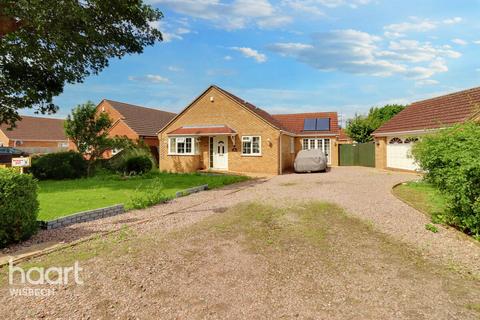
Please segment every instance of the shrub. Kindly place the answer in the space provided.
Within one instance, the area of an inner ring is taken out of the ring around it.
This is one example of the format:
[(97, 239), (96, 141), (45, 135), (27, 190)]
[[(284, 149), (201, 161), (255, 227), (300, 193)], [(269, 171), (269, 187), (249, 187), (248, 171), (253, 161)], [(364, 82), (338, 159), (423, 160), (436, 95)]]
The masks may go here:
[(43, 180), (50, 179), (54, 180), (73, 179), (79, 178), (85, 176), (87, 172), (87, 165), (86, 161), (81, 154), (71, 151), (67, 152), (62, 152), (43, 155), (37, 158), (32, 161), (31, 173), (38, 179)]
[(145, 156), (138, 156), (130, 158), (126, 161), (125, 168), (126, 172), (129, 174), (142, 174), (151, 171), (152, 167), (152, 163), (150, 158)]
[(25, 240), (35, 233), (37, 229), (37, 217), (39, 205), (37, 199), (37, 184), (35, 179), (30, 175), (25, 174), (23, 175), (8, 169), (6, 170), (0, 170), (0, 247), (4, 247), (9, 244)]
[(480, 145), (480, 123), (467, 123), (442, 130), (424, 137), (413, 148), (412, 153), (419, 165), (425, 172), (425, 179), (435, 185), (447, 198), (447, 209), (443, 217), (445, 223), (455, 226), (468, 233), (478, 237), (480, 233), (480, 159), (479, 155)]
[(109, 170), (120, 173), (128, 173), (127, 166), (127, 162), (130, 158), (134, 158), (143, 156), (149, 159), (151, 163), (151, 168), (153, 168), (156, 162), (147, 146), (140, 144), (136, 145), (132, 145), (124, 149), (119, 153), (108, 160), (103, 164), (103, 167)]

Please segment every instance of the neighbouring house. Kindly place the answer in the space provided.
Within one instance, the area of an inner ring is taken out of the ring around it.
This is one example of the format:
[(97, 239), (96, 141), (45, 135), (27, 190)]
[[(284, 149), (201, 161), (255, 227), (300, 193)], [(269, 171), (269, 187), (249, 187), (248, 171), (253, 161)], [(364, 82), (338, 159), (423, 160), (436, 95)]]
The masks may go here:
[(424, 134), (470, 120), (475, 119), (480, 119), (480, 87), (479, 87), (413, 103), (379, 128), (373, 134), (376, 144), (376, 167), (383, 169), (392, 169), (413, 171), (419, 169), (411, 155), (411, 146)]
[(349, 137), (343, 128), (340, 128), (339, 131), (338, 143), (341, 144), (353, 144), (353, 139)]
[(10, 130), (10, 126), (5, 124), (0, 125), (0, 146), (9, 147), (13, 147), (30, 154), (43, 154), (70, 150), (74, 149), (74, 144), (66, 137), (64, 130), (64, 119), (59, 119), (39, 117), (21, 116), (21, 120), (16, 122), (16, 127)]
[(334, 166), (338, 165), (338, 146), (337, 141), (339, 136), (338, 117), (336, 112), (327, 112), (273, 115), (216, 86), (211, 86), (159, 131), (160, 165), (161, 170), (176, 172), (192, 172), (200, 170), (226, 171), (244, 173), (280, 174), (292, 170), (296, 154), (302, 149), (318, 148), (323, 150), (327, 156), (330, 165)]
[[(137, 142), (141, 140), (149, 147), (153, 156), (158, 162), (159, 158), (158, 145), (159, 145), (157, 132), (169, 122), (176, 114), (169, 112), (110, 100), (103, 99), (97, 107), (97, 112), (106, 112), (112, 120), (113, 123), (109, 132), (110, 137), (118, 136), (122, 137), (125, 136), (133, 141)], [(109, 157), (117, 153), (117, 150), (113, 150), (105, 155)]]

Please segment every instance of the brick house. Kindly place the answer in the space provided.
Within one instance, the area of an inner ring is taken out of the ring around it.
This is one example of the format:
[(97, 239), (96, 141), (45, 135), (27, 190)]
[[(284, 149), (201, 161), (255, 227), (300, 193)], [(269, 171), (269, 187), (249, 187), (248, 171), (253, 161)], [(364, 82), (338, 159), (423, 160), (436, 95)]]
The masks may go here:
[(244, 173), (263, 173), (275, 175), (292, 170), (296, 154), (302, 149), (319, 148), (326, 153), (330, 165), (334, 166), (338, 165), (338, 143), (339, 131), (337, 114), (333, 112), (273, 115), (216, 86), (211, 86), (197, 98), (158, 132), (160, 155), (160, 170), (176, 172), (193, 172), (199, 170), (214, 170)]
[(74, 145), (66, 136), (64, 130), (64, 120), (51, 118), (25, 116), (21, 116), (21, 120), (16, 122), (16, 127), (10, 130), (8, 125), (4, 124), (0, 125), (0, 146), (16, 148), (30, 154), (42, 154), (70, 150), (74, 149)]
[(442, 96), (413, 103), (379, 128), (373, 134), (376, 144), (375, 152), (376, 160), (376, 167), (382, 169), (404, 170), (413, 171), (419, 169), (411, 156), (411, 149), (413, 144), (424, 134), (470, 120), (475, 119), (480, 119), (480, 87), (471, 89), (462, 91)]
[[(149, 146), (153, 156), (158, 160), (158, 145), (159, 145), (157, 133), (159, 129), (166, 125), (176, 114), (160, 110), (133, 105), (105, 99), (97, 105), (97, 112), (106, 112), (112, 120), (113, 123), (109, 131), (109, 137), (119, 136), (121, 137), (125, 136), (133, 141), (142, 141)], [(107, 157), (111, 156), (116, 151), (112, 151), (105, 155)]]

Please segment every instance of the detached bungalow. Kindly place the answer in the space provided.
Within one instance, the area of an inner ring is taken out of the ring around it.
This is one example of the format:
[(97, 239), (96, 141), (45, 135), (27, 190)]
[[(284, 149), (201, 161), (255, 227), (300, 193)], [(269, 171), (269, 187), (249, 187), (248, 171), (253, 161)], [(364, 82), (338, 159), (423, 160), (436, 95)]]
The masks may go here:
[(9, 131), (9, 125), (3, 124), (0, 127), (0, 147), (13, 147), (30, 154), (43, 154), (69, 150), (74, 149), (74, 145), (66, 136), (64, 130), (64, 120), (60, 119), (46, 118), (40, 117), (22, 116), (20, 120), (16, 122), (16, 127)]
[(244, 100), (216, 86), (211, 86), (158, 132), (160, 153), (159, 169), (174, 172), (193, 172), (199, 170), (213, 170), (246, 173), (264, 173), (276, 175), (292, 170), (296, 154), (302, 149), (322, 149), (327, 156), (329, 164), (333, 166), (338, 165), (338, 144), (339, 132), (337, 112), (272, 115)]
[[(109, 137), (121, 136), (125, 136), (133, 141), (138, 141), (142, 140), (145, 144), (149, 146), (152, 154), (158, 161), (158, 139), (157, 132), (169, 122), (176, 114), (156, 109), (148, 108), (120, 102), (104, 99), (97, 105), (97, 112), (106, 112), (113, 121), (113, 123), (109, 131)], [(108, 157), (116, 153), (113, 149), (107, 156)]]
[(373, 133), (376, 144), (376, 167), (382, 169), (406, 170), (411, 171), (418, 169), (411, 155), (411, 150), (412, 144), (416, 142), (418, 138), (427, 133), (459, 123), (474, 119), (480, 119), (480, 87), (479, 87), (413, 103), (382, 126)]

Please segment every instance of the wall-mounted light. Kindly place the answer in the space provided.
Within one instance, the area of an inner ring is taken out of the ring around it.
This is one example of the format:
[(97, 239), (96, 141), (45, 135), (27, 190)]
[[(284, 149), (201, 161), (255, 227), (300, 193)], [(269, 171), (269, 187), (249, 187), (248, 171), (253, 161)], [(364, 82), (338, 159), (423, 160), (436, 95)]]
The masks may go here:
[(214, 96), (211, 96), (210, 98), (210, 102), (212, 102), (213, 104), (214, 100)]

